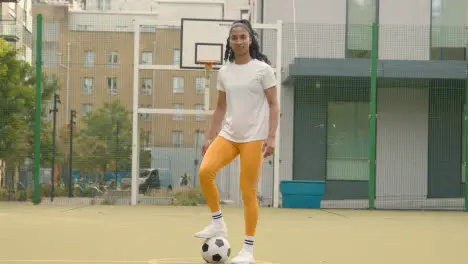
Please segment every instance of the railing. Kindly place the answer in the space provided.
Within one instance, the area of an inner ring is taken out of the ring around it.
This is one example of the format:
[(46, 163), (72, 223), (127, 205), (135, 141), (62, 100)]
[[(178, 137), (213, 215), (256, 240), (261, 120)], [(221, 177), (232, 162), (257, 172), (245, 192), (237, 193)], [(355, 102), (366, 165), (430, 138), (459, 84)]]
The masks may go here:
[(0, 20), (0, 36), (4, 38), (8, 41), (16, 41), (18, 40), (20, 35), (21, 35), (21, 28), (17, 23), (15, 20)]

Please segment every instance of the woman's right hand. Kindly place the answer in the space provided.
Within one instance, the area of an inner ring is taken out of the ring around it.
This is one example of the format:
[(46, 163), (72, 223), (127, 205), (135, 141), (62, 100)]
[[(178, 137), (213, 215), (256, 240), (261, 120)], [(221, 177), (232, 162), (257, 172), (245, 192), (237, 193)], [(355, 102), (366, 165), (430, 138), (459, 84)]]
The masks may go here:
[(204, 156), (208, 148), (212, 141), (212, 140), (205, 139), (201, 150), (202, 156)]

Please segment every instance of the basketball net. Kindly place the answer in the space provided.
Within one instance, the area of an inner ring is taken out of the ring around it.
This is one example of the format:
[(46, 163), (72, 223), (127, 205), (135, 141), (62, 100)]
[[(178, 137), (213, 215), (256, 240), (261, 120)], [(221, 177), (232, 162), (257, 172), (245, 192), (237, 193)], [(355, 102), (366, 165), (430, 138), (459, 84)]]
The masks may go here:
[[(210, 76), (211, 78), (210, 73), (213, 69), (213, 65), (218, 61), (211, 61), (208, 60), (204, 61), (200, 61), (200, 63), (204, 65), (205, 73), (205, 93), (209, 95), (210, 91), (210, 81), (211, 83)], [(210, 110), (209, 107), (209, 96), (205, 96), (204, 107), (205, 112)]]
[(212, 70), (213, 68), (213, 63), (215, 62), (211, 61), (203, 61), (202, 63), (204, 64), (205, 70)]

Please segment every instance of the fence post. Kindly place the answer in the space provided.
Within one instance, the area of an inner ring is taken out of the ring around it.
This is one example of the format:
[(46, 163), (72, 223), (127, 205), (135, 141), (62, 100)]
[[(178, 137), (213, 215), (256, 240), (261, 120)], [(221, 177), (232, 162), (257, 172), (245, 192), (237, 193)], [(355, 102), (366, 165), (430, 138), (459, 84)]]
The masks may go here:
[(40, 145), (41, 123), (41, 97), (42, 91), (41, 87), (42, 83), (42, 14), (37, 14), (36, 33), (36, 84), (36, 107), (35, 112), (36, 116), (35, 127), (34, 154), (34, 192), (33, 203), (37, 205), (40, 203), (40, 187), (39, 183), (40, 171)]
[(373, 22), (372, 29), (372, 46), (371, 69), (371, 78), (370, 101), (370, 116), (369, 120), (370, 124), (369, 165), (369, 209), (375, 209), (375, 201), (376, 169), (376, 138), (377, 134), (376, 127), (377, 123), (376, 119), (377, 111), (377, 76), (378, 54), (378, 24)]
[(465, 157), (464, 163), (465, 165), (465, 191), (464, 208), (467, 213), (468, 211), (468, 171), (467, 167), (468, 161), (468, 113), (468, 64), (467, 66), (466, 78), (465, 83), (465, 105), (464, 109), (465, 113), (465, 147), (464, 145)]

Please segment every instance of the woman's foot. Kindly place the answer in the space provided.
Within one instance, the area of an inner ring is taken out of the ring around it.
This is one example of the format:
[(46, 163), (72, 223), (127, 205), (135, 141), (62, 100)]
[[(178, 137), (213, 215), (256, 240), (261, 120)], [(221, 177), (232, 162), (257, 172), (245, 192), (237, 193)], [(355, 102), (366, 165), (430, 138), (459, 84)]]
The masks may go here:
[(214, 212), (212, 215), (212, 223), (206, 227), (201, 231), (195, 234), (196, 237), (206, 239), (214, 237), (222, 237), (227, 238), (227, 228), (221, 211), (217, 211), (219, 212)]
[(197, 232), (195, 235), (195, 237), (206, 239), (212, 238), (215, 237), (222, 237), (226, 238), (228, 237), (227, 232), (227, 228), (225, 224), (223, 223), (212, 223), (206, 227), (201, 231)]
[(247, 251), (244, 249), (243, 249), (237, 254), (238, 255), (231, 260), (231, 264), (253, 264), (256, 262), (252, 253)]

